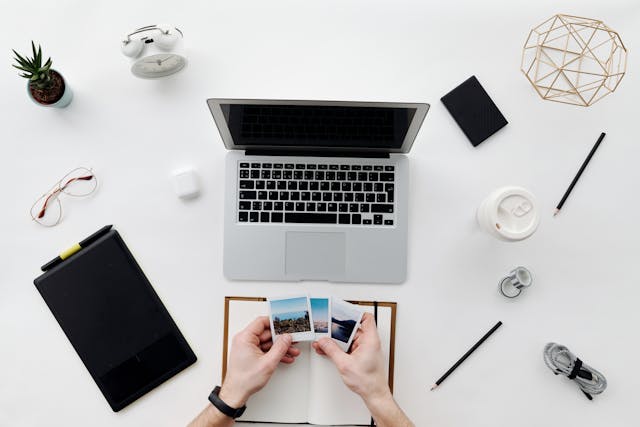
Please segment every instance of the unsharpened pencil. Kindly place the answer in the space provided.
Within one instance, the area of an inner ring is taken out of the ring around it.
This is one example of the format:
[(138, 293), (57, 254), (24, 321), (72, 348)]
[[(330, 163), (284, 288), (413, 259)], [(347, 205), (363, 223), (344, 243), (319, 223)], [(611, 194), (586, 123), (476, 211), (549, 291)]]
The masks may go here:
[(554, 212), (554, 217), (559, 213), (566, 200), (588, 164), (601, 143), (606, 135), (604, 132), (602, 132), (592, 149), (584, 161), (576, 175), (557, 206)]
[(431, 388), (431, 392), (435, 389), (459, 366), (491, 335), (502, 325), (502, 321), (498, 321), (483, 337), (462, 356), (446, 373), (439, 378)]

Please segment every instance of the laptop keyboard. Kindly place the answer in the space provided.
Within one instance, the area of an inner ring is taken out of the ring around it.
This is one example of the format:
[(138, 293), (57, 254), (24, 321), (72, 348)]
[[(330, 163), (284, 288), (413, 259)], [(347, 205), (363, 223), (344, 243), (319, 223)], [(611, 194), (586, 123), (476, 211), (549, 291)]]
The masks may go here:
[(394, 225), (395, 217), (395, 167), (390, 165), (295, 163), (271, 163), (239, 162), (238, 223), (300, 223), (390, 227)]

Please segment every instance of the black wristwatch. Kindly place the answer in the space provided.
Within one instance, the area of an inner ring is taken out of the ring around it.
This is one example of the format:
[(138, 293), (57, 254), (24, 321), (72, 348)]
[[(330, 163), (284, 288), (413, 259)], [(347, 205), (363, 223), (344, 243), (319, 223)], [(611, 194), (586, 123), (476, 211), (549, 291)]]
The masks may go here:
[(219, 394), (221, 388), (220, 386), (216, 386), (209, 396), (209, 401), (221, 412), (227, 416), (231, 418), (235, 419), (239, 417), (244, 413), (246, 409), (246, 405), (245, 405), (238, 409), (230, 407), (230, 406), (220, 399)]

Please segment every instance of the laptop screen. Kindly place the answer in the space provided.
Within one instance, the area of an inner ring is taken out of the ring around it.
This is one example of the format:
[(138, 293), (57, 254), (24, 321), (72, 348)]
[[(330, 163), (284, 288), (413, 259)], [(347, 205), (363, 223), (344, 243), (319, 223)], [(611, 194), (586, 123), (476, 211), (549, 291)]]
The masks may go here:
[(351, 105), (347, 103), (333, 103), (334, 105), (316, 105), (241, 103), (229, 103), (219, 102), (219, 106), (225, 124), (218, 123), (218, 127), (225, 126), (234, 148), (257, 149), (263, 148), (298, 149), (330, 148), (372, 151), (398, 152), (402, 150), (418, 108), (426, 104), (415, 104), (415, 107), (398, 107), (383, 103)]

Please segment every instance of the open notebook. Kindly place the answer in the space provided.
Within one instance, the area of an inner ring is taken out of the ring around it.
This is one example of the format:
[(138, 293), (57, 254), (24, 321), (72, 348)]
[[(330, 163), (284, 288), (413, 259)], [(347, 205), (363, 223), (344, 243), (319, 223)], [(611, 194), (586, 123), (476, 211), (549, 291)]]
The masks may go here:
[[(296, 362), (290, 365), (280, 364), (267, 386), (250, 399), (245, 414), (238, 420), (257, 422), (290, 423), (306, 423), (320, 425), (370, 425), (370, 414), (360, 397), (350, 391), (343, 383), (333, 364), (322, 356), (318, 356), (307, 341), (296, 344), (302, 351)], [(258, 316), (268, 315), (268, 307), (265, 298), (225, 297), (225, 322), (222, 378), (226, 372), (227, 360), (233, 336)], [(380, 302), (349, 301), (362, 307), (363, 311), (377, 314), (377, 323), (383, 351), (388, 362), (389, 387), (393, 390), (393, 366), (395, 330), (396, 303)]]

